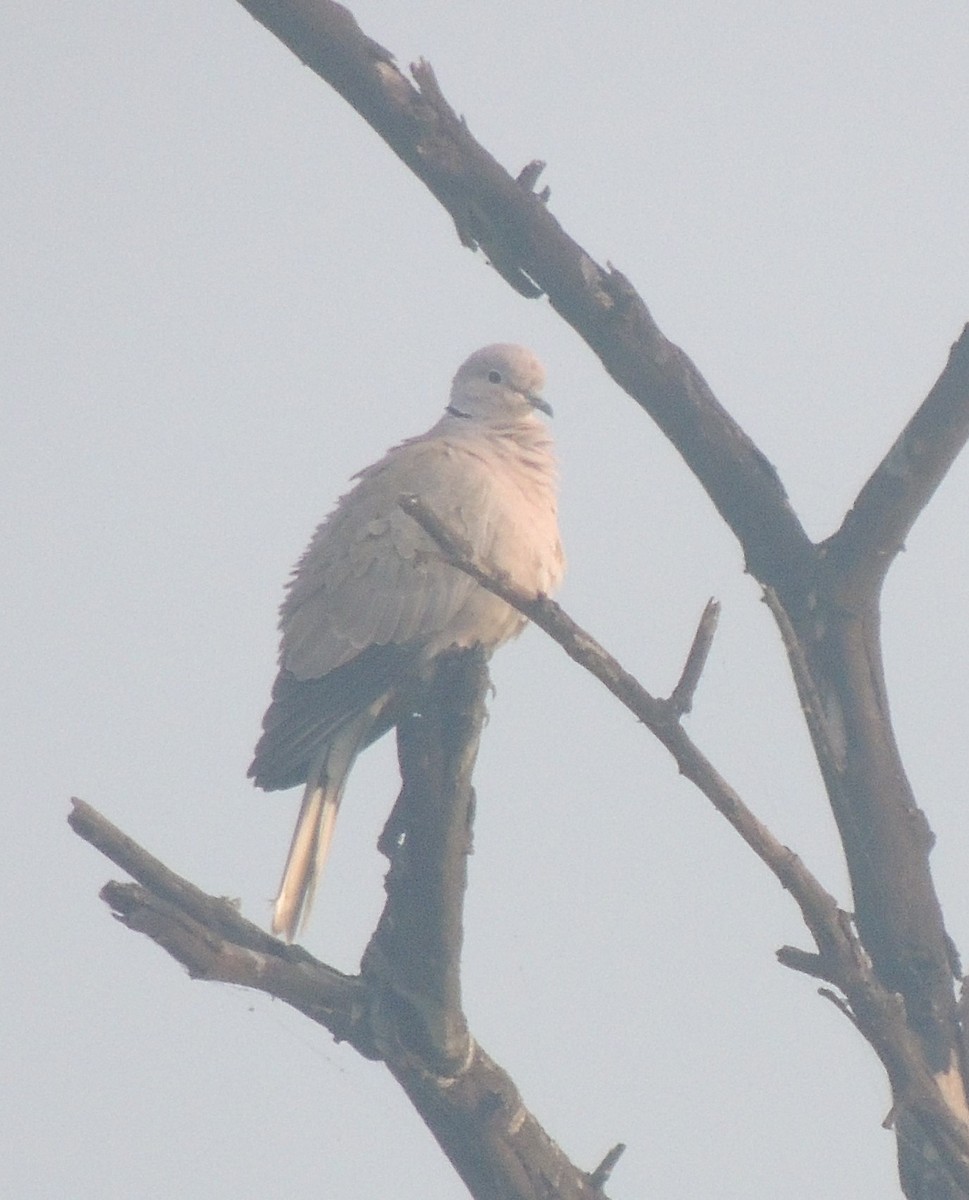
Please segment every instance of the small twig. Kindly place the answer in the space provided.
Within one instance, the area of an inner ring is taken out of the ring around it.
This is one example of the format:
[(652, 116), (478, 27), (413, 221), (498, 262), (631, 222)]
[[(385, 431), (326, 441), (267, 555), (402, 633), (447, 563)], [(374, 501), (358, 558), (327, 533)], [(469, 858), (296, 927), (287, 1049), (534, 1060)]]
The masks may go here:
[(589, 1182), (593, 1188), (601, 1191), (609, 1179), (618, 1161), (627, 1148), (625, 1143), (619, 1142), (609, 1150), (600, 1163), (589, 1176)]
[(834, 992), (828, 988), (818, 988), (818, 994), (829, 1001), (850, 1020), (856, 1029), (860, 1029), (857, 1019), (844, 997)]
[(831, 968), (820, 955), (791, 946), (786, 945), (779, 948), (775, 953), (777, 960), (781, 965), (814, 978), (822, 979), (828, 982), (837, 982), (832, 978), (833, 972)]
[(526, 164), (516, 177), (516, 182), (527, 191), (536, 195), (546, 205), (551, 196), (550, 187), (546, 186), (539, 192), (534, 192), (535, 185), (546, 165), (545, 160), (535, 159)]
[(680, 717), (691, 711), (694, 694), (705, 666), (717, 628), (720, 611), (720, 603), (712, 597), (706, 604), (680, 677), (667, 702)]

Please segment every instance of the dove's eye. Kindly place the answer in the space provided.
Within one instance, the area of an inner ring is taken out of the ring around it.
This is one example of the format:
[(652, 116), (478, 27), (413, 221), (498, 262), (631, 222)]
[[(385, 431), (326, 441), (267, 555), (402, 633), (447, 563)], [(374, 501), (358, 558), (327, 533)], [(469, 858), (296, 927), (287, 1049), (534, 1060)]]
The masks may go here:
[(490, 383), (497, 384), (501, 383), (503, 378), (500, 372), (496, 370), (491, 370), (488, 374), (488, 379)]

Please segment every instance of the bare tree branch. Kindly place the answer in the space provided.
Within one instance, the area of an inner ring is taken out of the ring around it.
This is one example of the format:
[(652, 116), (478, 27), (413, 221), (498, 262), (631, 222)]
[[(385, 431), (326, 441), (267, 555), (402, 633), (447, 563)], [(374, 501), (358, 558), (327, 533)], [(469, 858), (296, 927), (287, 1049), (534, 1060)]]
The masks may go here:
[[(280, 941), (269, 953), (252, 949), (241, 926), (236, 927), (237, 939), (226, 936), (191, 915), (175, 901), (166, 900), (138, 884), (107, 883), (101, 895), (124, 925), (148, 936), (189, 969), (191, 977), (245, 986), (283, 1000), (370, 1058), (382, 1058), (464, 1180), (471, 1194), (484, 1200), (548, 1200), (548, 1181), (555, 1180), (554, 1196), (567, 1200), (602, 1200), (603, 1193), (590, 1176), (574, 1167), (526, 1108), (511, 1078), (476, 1043), (470, 1043), (468, 1057), (459, 1074), (438, 1076), (421, 1058), (388, 1039), (386, 1028), (375, 1034), (370, 1027), (371, 998), (367, 984), (358, 977), (346, 977), (300, 950), (298, 958)], [(140, 855), (151, 857), (86, 805), (93, 816)], [(121, 845), (110, 836), (100, 836), (98, 847), (111, 858)], [(88, 823), (76, 827), (83, 837)], [(208, 897), (214, 909), (222, 901)], [(267, 935), (252, 925), (253, 934)], [(194, 886), (181, 879), (187, 890)]]
[[(213, 898), (179, 876), (151, 855), (84, 801), (73, 797), (68, 823), (75, 831), (154, 895), (171, 903), (209, 929), (221, 929), (238, 944), (259, 952), (276, 952), (281, 942), (243, 918), (231, 901), (224, 898)], [(304, 953), (298, 946), (286, 948), (287, 956), (302, 962)]]
[(559, 644), (570, 657), (602, 683), (671, 753), (681, 773), (699, 788), (794, 897), (825, 958), (842, 941), (845, 915), (797, 856), (775, 839), (685, 733), (676, 706), (649, 693), (616, 659), (548, 597), (525, 594), (502, 575), (476, 561), (464, 540), (449, 529), (419, 497), (402, 497), (400, 505), (431, 536), (448, 562), (521, 612)]
[(373, 997), (385, 995), (395, 1009), (390, 1025), (396, 1037), (406, 1030), (408, 1048), (415, 1049), (442, 1075), (453, 1075), (465, 1066), (471, 1052), (471, 1041), (461, 1003), (462, 910), (467, 881), (467, 857), (470, 852), (474, 797), (471, 778), (485, 715), (485, 693), (490, 683), (485, 658), (481, 649), (444, 655), (438, 661), (432, 694), (417, 713), (402, 721), (398, 728), (398, 748), (403, 786), (379, 844), (391, 863), (385, 883), (387, 902), (362, 960), (361, 971)]
[(914, 523), (969, 438), (969, 324), (952, 348), (946, 366), (928, 395), (862, 489), (839, 530), (823, 546), (829, 567), (850, 577), (850, 593), (876, 589)]
[(742, 545), (750, 572), (784, 592), (795, 581), (803, 581), (812, 571), (813, 550), (771, 464), (720, 404), (690, 358), (661, 333), (640, 296), (621, 272), (601, 266), (569, 236), (527, 185), (535, 183), (535, 169), (526, 168), (520, 184), (476, 141), (445, 100), (426, 62), (414, 67), (418, 88), (395, 66), (390, 53), (364, 34), (346, 8), (329, 0), (239, 0), (242, 5), (350, 103), (433, 194), (454, 219), (465, 245), (480, 245), (495, 268), (521, 291), (522, 280), (534, 281), (556, 309), (597, 354), (607, 371), (652, 417), (682, 455)]
[(361, 982), (317, 961), (300, 947), (285, 945), (242, 917), (228, 901), (207, 894), (170, 870), (84, 801), (75, 799), (67, 822), (82, 837), (141, 884), (107, 883), (101, 894), (119, 919), (130, 928), (149, 937), (185, 966), (192, 978), (233, 983), (256, 988), (281, 999), (329, 1029), (338, 1040), (346, 1040), (369, 1058), (378, 1056), (365, 1021), (366, 1006)]
[(680, 677), (668, 700), (671, 707), (681, 716), (691, 712), (694, 694), (703, 672), (718, 625), (720, 610), (719, 602), (711, 598), (705, 607)]
[(773, 836), (688, 737), (672, 704), (653, 696), (551, 599), (521, 592), (502, 575), (476, 562), (461, 538), (453, 534), (418, 497), (402, 497), (400, 506), (422, 526), (452, 564), (532, 620), (637, 716), (672, 754), (682, 774), (691, 780), (723, 815), (796, 901), (819, 949), (816, 956), (786, 948), (777, 955), (784, 964), (834, 982), (843, 991), (855, 1023), (881, 1059), (890, 1078), (900, 1111), (907, 1116), (919, 1154), (927, 1140), (943, 1158), (946, 1178), (969, 1195), (969, 1127), (960, 1119), (957, 1098), (946, 1090), (947, 1077), (925, 1061), (921, 1033), (909, 1027), (905, 1003), (899, 995), (884, 986), (872, 968), (872, 960), (856, 934), (850, 918), (796, 855)]
[(242, 918), (229, 902), (208, 896), (164, 866), (86, 804), (76, 800), (69, 820), (74, 830), (139, 880), (140, 884), (108, 883), (101, 894), (121, 921), (150, 938), (188, 968), (192, 977), (250, 986), (286, 1001), (366, 1056), (385, 1061), (473, 1195), (481, 1200), (546, 1200), (551, 1193), (563, 1200), (602, 1200), (601, 1187), (571, 1163), (527, 1109), (513, 1081), (470, 1037), (460, 1003), (461, 920), (473, 800), (470, 778), (484, 716), (483, 697), (489, 682), (482, 654), (473, 651), (446, 656), (432, 680), (420, 692), (420, 712), (398, 729), (403, 786), (391, 831), (384, 840), (392, 862), (385, 909), (358, 977), (343, 976), (297, 947), (284, 945)]

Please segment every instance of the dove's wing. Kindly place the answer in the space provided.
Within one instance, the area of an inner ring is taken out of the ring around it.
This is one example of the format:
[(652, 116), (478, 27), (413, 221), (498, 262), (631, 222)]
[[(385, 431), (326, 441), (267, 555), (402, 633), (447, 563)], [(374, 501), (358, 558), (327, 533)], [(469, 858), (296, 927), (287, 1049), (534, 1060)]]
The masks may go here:
[[(508, 501), (495, 481), (495, 458), (454, 438), (428, 436), (402, 444), (360, 475), (357, 483), (318, 530), (297, 568), (282, 610), (281, 668), (250, 773), (263, 788), (278, 789), (301, 783), (318, 748), (342, 725), (400, 685), (424, 661), (448, 646), (481, 643), (491, 649), (517, 631), (523, 623), (519, 614), (444, 561), (430, 537), (399, 506), (400, 497), (416, 493), (451, 528), (467, 540), (484, 562), (493, 561), (500, 543), (521, 536)], [(382, 722), (366, 739), (370, 742), (390, 726)]]
[(467, 536), (488, 502), (486, 472), (474, 469), (474, 459), (446, 439), (427, 436), (395, 447), (380, 462), (361, 472), (357, 483), (318, 530), (298, 566), (282, 609), (280, 665), (302, 679), (323, 677), (374, 645), (420, 646), (445, 627), (463, 607), (475, 585), (466, 575), (447, 565), (427, 535), (398, 505), (403, 496), (415, 494)]

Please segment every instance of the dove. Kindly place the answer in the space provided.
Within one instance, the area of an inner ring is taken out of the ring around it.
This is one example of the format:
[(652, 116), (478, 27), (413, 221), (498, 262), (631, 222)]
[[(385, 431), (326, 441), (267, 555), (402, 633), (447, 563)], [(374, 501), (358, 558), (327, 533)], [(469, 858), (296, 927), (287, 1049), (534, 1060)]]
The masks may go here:
[(303, 799), (273, 911), (272, 930), (290, 942), (305, 925), (329, 850), (347, 778), (358, 754), (419, 706), (420, 682), (430, 677), (436, 657), (452, 649), (480, 646), (487, 655), (522, 631), (526, 618), (444, 559), (429, 535), (399, 506), (403, 497), (416, 496), (471, 547), (476, 563), (500, 573), (529, 594), (551, 595), (563, 578), (564, 562), (557, 521), (557, 467), (546, 419), (553, 412), (542, 396), (545, 370), (530, 349), (499, 343), (475, 351), (456, 372), (444, 413), (430, 431), (402, 442), (355, 476), (355, 482), (316, 531), (293, 572), (280, 611), (279, 669), (248, 776), (267, 792), (304, 785)]

